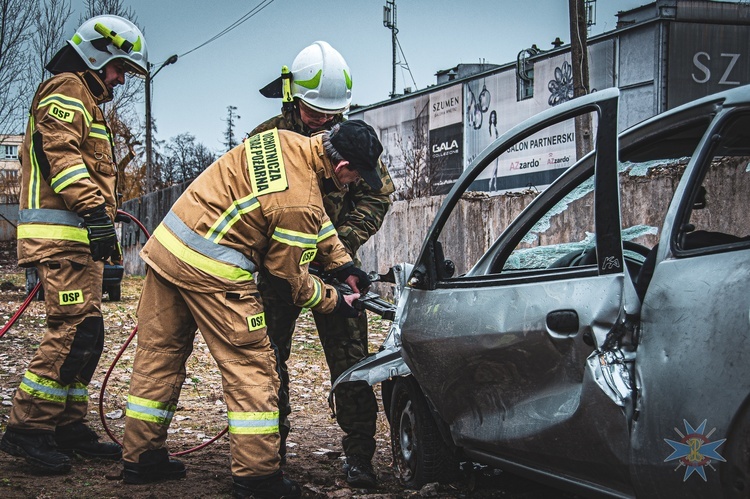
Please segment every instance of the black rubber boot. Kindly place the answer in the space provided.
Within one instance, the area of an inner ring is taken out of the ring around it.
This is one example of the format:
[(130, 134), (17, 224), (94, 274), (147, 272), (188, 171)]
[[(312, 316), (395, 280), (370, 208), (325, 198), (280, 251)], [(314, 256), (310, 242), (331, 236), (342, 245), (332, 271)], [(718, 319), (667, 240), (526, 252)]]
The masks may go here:
[(58, 427), (55, 432), (55, 438), (59, 450), (64, 453), (70, 456), (77, 455), (84, 458), (93, 459), (101, 459), (117, 461), (121, 459), (122, 455), (122, 450), (120, 445), (110, 442), (100, 443), (98, 435), (91, 429), (82, 422), (77, 422), (69, 425)]
[(52, 432), (41, 432), (19, 431), (8, 428), (0, 442), (0, 450), (17, 457), (24, 457), (27, 462), (39, 470), (48, 473), (65, 473), (71, 470), (71, 462), (69, 457), (59, 451)]
[(186, 469), (183, 463), (179, 460), (170, 458), (167, 449), (163, 448), (162, 449), (150, 450), (144, 452), (139, 456), (139, 460), (138, 464), (125, 461), (124, 466), (123, 479), (125, 484), (143, 484), (169, 480), (183, 479), (186, 475)]
[(357, 488), (375, 488), (377, 485), (377, 479), (372, 466), (369, 460), (356, 456), (351, 456), (346, 458), (344, 466), (344, 470), (346, 474), (346, 482), (351, 486)]
[(261, 477), (233, 477), (233, 497), (243, 499), (293, 499), (301, 497), (302, 490), (300, 486), (294, 481), (285, 477), (282, 471), (280, 470), (272, 474)]

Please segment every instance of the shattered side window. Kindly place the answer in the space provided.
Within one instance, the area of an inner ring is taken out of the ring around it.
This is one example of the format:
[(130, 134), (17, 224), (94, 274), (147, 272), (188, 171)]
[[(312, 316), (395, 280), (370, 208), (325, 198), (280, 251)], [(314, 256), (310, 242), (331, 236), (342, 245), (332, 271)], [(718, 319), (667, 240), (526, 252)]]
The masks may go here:
[(580, 184), (542, 216), (538, 220), (514, 250), (503, 266), (503, 271), (541, 269), (552, 267), (567, 256), (574, 257), (595, 243), (594, 208), (594, 182), (592, 176)]
[[(476, 176), (451, 211), (437, 238), (444, 259), (454, 267), (452, 276), (456, 278), (463, 276), (479, 262), (488, 257), (488, 252), (504, 231), (523, 210), (542, 192), (576, 162), (575, 118), (561, 118), (540, 129), (519, 137), (517, 141), (502, 150), (495, 150), (483, 170), (476, 172)], [(598, 116), (595, 111), (581, 113), (591, 128), (592, 146), (598, 130)], [(527, 247), (538, 246), (545, 243), (530, 243)], [(581, 232), (579, 237), (586, 238), (585, 232)], [(540, 234), (542, 240), (549, 237)], [(566, 211), (562, 205), (559, 210)]]
[[(666, 158), (621, 162), (619, 169), (621, 203), (622, 241), (629, 241), (650, 249), (658, 244), (662, 225), (675, 191), (691, 157), (682, 156), (673, 158)], [(628, 250), (627, 245), (624, 250), (627, 256)]]
[[(577, 186), (550, 210), (539, 218), (505, 262), (503, 271), (569, 267), (594, 262), (583, 258), (586, 251), (592, 249), (596, 243), (594, 226), (593, 197), (594, 184), (592, 176)], [(643, 264), (646, 252), (658, 243), (662, 225), (675, 190), (690, 158), (681, 157), (636, 161), (627, 161), (619, 163), (620, 192), (623, 250), (627, 261)]]

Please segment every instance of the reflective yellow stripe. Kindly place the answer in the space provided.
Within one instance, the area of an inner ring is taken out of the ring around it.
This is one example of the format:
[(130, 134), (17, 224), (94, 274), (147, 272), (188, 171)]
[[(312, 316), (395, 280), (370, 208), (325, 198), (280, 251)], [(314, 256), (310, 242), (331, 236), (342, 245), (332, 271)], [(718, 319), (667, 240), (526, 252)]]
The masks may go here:
[(284, 229), (277, 227), (271, 238), (286, 245), (304, 248), (315, 248), (317, 245), (317, 234), (310, 234)]
[(211, 275), (234, 281), (253, 281), (252, 273), (237, 267), (225, 264), (209, 258), (197, 252), (186, 246), (167, 229), (163, 225), (159, 225), (154, 232), (153, 235), (167, 250), (180, 260)]
[(93, 120), (89, 112), (81, 101), (75, 98), (60, 94), (53, 94), (46, 97), (39, 102), (38, 109), (54, 103), (63, 108), (73, 111), (81, 111), (87, 126), (89, 126)]
[(279, 429), (279, 411), (267, 412), (230, 412), (227, 413), (229, 424), (229, 432), (233, 434), (269, 434), (278, 433)]
[(66, 226), (38, 224), (24, 224), (17, 227), (17, 239), (48, 239), (65, 240), (79, 242), (89, 244), (87, 229)]
[(34, 150), (33, 129), (34, 131), (35, 124), (33, 114), (30, 114), (29, 118), (30, 122), (29, 129), (33, 132), (29, 143), (29, 149), (28, 153), (31, 160), (31, 169), (28, 190), (28, 208), (38, 208), (40, 205), (40, 186), (42, 180), (38, 163)]
[(132, 395), (128, 395), (126, 410), (126, 416), (132, 418), (155, 423), (165, 426), (169, 425), (173, 417), (176, 406), (168, 403), (160, 402), (138, 397)]
[(303, 304), (303, 308), (311, 308), (316, 306), (322, 299), (322, 288), (321, 284), (319, 280), (313, 277), (314, 287), (314, 291), (312, 297), (308, 301)]
[(107, 129), (104, 125), (93, 123), (90, 131), (88, 135), (107, 140), (111, 144), (112, 142), (111, 137)]
[(212, 226), (205, 236), (205, 238), (217, 243), (223, 238), (226, 233), (243, 214), (253, 211), (261, 205), (252, 194), (241, 199), (234, 201), (231, 205)]
[(89, 172), (84, 164), (80, 164), (67, 168), (50, 180), (50, 185), (56, 193), (60, 193), (63, 189), (72, 183), (82, 178), (90, 178)]
[(89, 399), (89, 393), (86, 385), (79, 383), (73, 383), (69, 386), (67, 400), (75, 402), (87, 402)]
[(19, 389), (33, 397), (49, 401), (61, 403), (65, 403), (68, 395), (68, 387), (60, 384), (52, 380), (36, 375), (30, 371), (26, 371), (19, 387)]
[(322, 225), (321, 229), (318, 234), (318, 242), (322, 241), (332, 236), (336, 233), (335, 229), (333, 225), (329, 220)]

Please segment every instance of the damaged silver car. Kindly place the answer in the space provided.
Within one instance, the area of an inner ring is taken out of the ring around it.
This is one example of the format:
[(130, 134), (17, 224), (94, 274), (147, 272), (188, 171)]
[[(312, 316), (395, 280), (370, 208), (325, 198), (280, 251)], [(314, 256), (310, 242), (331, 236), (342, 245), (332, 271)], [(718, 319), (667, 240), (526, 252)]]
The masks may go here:
[[(484, 463), (584, 495), (623, 497), (750, 497), (750, 170), (750, 87), (742, 87), (690, 103), (651, 119), (617, 136), (618, 89), (607, 89), (552, 108), (505, 133), (474, 160), (454, 186), (435, 218), (415, 264), (398, 266), (403, 283), (392, 328), (381, 350), (344, 373), (334, 384), (356, 382), (381, 383), (395, 463), (402, 482), (411, 488), (454, 477), (460, 461)], [(517, 143), (569, 124), (582, 115), (593, 121), (594, 149), (538, 195), (496, 239), (482, 247), (481, 242), (462, 240), (456, 224), (463, 224), (462, 201), (470, 186)]]

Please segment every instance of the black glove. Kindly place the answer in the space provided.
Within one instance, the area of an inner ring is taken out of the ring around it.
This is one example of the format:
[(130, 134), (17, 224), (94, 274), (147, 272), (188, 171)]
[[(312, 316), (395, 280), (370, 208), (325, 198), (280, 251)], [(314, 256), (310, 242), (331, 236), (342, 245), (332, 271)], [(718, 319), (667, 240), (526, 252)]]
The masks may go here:
[(371, 281), (367, 274), (361, 269), (352, 264), (336, 272), (335, 276), (341, 283), (345, 282), (347, 277), (354, 275), (358, 280), (357, 285), (362, 295), (366, 294), (371, 284)]
[(118, 242), (114, 224), (107, 213), (104, 204), (98, 207), (79, 214), (83, 218), (85, 227), (88, 233), (89, 242), (91, 254), (94, 261), (105, 260), (109, 259), (113, 254), (117, 253), (118, 247)]
[(345, 301), (344, 296), (341, 292), (338, 292), (338, 300), (335, 308), (332, 313), (337, 314), (346, 318), (357, 318), (359, 315), (359, 310), (358, 310), (351, 306)]

